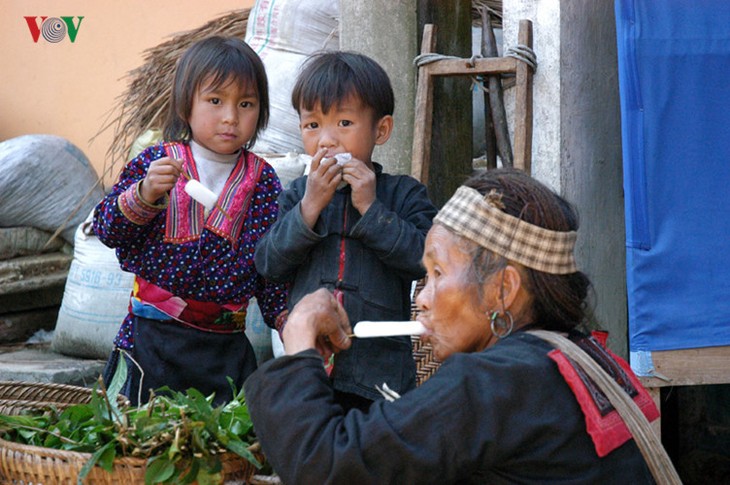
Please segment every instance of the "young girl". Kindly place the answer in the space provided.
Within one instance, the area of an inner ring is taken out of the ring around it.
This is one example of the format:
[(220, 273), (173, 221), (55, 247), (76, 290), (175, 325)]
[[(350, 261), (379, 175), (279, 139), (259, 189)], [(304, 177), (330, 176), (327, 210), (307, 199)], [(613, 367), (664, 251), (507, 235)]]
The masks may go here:
[[(285, 286), (268, 283), (256, 271), (253, 261), (255, 245), (278, 216), (277, 198), (282, 188), (272, 167), (248, 150), (268, 121), (269, 111), (267, 80), (263, 64), (253, 50), (240, 39), (213, 37), (197, 42), (182, 55), (176, 69), (164, 135), (166, 141), (146, 149), (128, 163), (111, 192), (95, 209), (94, 229), (102, 243), (115, 249), (122, 268), (136, 275), (128, 313), (115, 340), (115, 347), (103, 375), (108, 385), (123, 355), (128, 363), (128, 378), (122, 391), (135, 404), (148, 401), (149, 391), (164, 386), (183, 391), (193, 386), (205, 395), (214, 393), (217, 404), (231, 399), (230, 377), (238, 390), (256, 367), (254, 351), (244, 332), (248, 301), (255, 296), (267, 324), (273, 328), (287, 306)], [(203, 205), (185, 191), (187, 183), (201, 184), (217, 195), (217, 203)]]

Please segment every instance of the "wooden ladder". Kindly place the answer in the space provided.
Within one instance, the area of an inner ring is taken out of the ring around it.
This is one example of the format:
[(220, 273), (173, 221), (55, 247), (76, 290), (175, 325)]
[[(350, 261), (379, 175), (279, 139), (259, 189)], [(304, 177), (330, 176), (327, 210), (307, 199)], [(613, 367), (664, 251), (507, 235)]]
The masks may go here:
[[(419, 66), (418, 73), (411, 169), (411, 175), (427, 185), (428, 181), (431, 147), (433, 112), (433, 76), (501, 76), (505, 74), (513, 74), (515, 79), (514, 142), (514, 166), (529, 173), (531, 168), (532, 132), (532, 96), (533, 74), (532, 68), (524, 62), (513, 57), (484, 57), (473, 59), (444, 58)], [(422, 41), (421, 54), (432, 54), (436, 43), (434, 24), (426, 24), (424, 28)], [(532, 21), (522, 19), (519, 24), (518, 44), (532, 48), (533, 39), (532, 32)]]

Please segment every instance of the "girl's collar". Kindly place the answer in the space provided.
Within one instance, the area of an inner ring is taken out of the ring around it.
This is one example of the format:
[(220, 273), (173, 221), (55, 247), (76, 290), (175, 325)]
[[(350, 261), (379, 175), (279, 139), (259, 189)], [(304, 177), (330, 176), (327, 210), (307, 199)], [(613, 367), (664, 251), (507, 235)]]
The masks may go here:
[(241, 155), (241, 148), (232, 154), (220, 154), (210, 150), (192, 140), (189, 143), (191, 148), (194, 159), (204, 159), (220, 163), (235, 163)]

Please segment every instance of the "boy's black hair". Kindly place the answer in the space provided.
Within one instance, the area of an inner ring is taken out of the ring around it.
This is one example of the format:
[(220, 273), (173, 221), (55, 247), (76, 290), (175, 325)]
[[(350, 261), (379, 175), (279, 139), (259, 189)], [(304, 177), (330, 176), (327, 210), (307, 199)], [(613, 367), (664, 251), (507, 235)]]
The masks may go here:
[(327, 51), (313, 54), (303, 65), (292, 91), (292, 105), (299, 114), (301, 108), (312, 111), (318, 103), (324, 113), (351, 95), (355, 95), (367, 106), (374, 110), (375, 120), (394, 113), (394, 95), (388, 75), (382, 67), (372, 59), (362, 54), (345, 51)]
[(244, 148), (249, 148), (253, 146), (260, 131), (266, 127), (269, 117), (269, 107), (268, 84), (265, 68), (259, 56), (242, 40), (230, 37), (212, 36), (195, 43), (184, 52), (177, 64), (173, 84), (168, 115), (163, 131), (164, 139), (170, 141), (189, 141), (192, 135), (189, 123), (194, 96), (201, 85), (211, 75), (213, 88), (219, 87), (232, 78), (238, 83), (253, 83), (256, 87), (260, 105), (259, 115), (255, 132)]

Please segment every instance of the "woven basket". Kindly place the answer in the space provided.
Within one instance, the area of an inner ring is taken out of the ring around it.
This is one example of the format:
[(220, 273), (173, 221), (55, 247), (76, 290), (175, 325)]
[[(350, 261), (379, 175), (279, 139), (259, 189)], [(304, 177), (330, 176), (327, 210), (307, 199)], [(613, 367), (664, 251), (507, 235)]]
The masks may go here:
[[(437, 371), (441, 364), (435, 357), (431, 344), (426, 344), (422, 342), (419, 336), (411, 336), (412, 348), (413, 357), (416, 365), (416, 383), (418, 387), (429, 378), (433, 373)], [(425, 285), (425, 280), (420, 278), (416, 283), (411, 303), (411, 320), (415, 320), (418, 314), (418, 310), (415, 301), (418, 294)]]
[(422, 384), (436, 372), (442, 363), (436, 359), (433, 353), (433, 350), (430, 344), (424, 344), (418, 336), (411, 336), (413, 357), (416, 365), (416, 385), (419, 386)]
[[(75, 404), (85, 404), (91, 401), (93, 389), (64, 384), (48, 383), (36, 383), (12, 381), (0, 381), (0, 414), (9, 415), (17, 415), (24, 412), (42, 410), (52, 406), (60, 410)], [(121, 395), (117, 399), (119, 406), (129, 404), (128, 398)]]
[[(21, 444), (0, 439), (0, 483), (19, 485), (75, 485), (80, 471), (92, 456), (91, 454)], [(0, 414), (17, 415), (24, 412), (41, 410), (53, 405), (58, 409), (64, 409), (72, 405), (90, 403), (93, 389), (62, 384), (17, 382), (0, 382)], [(143, 484), (146, 467), (146, 459), (140, 458), (122, 457), (114, 460), (113, 470), (108, 472), (99, 467), (94, 467), (89, 473), (84, 481), (84, 485), (124, 485)], [(256, 470), (255, 466), (243, 458), (233, 453), (226, 453), (221, 456), (224, 477), (226, 481), (245, 481), (252, 477)], [(125, 396), (118, 396), (119, 405), (129, 404)], [(259, 452), (253, 452), (257, 459), (262, 462), (265, 457)]]
[[(91, 457), (91, 453), (82, 453), (20, 444), (0, 439), (0, 478), (3, 484), (28, 485), (75, 485), (80, 471)], [(97, 466), (91, 470), (84, 481), (84, 485), (125, 485), (144, 484), (144, 476), (146, 469), (146, 459), (123, 457), (114, 460), (113, 470), (108, 472)], [(236, 480), (245, 481), (251, 478), (256, 470), (253, 464), (233, 453), (226, 453), (221, 456), (223, 475), (226, 481)]]

